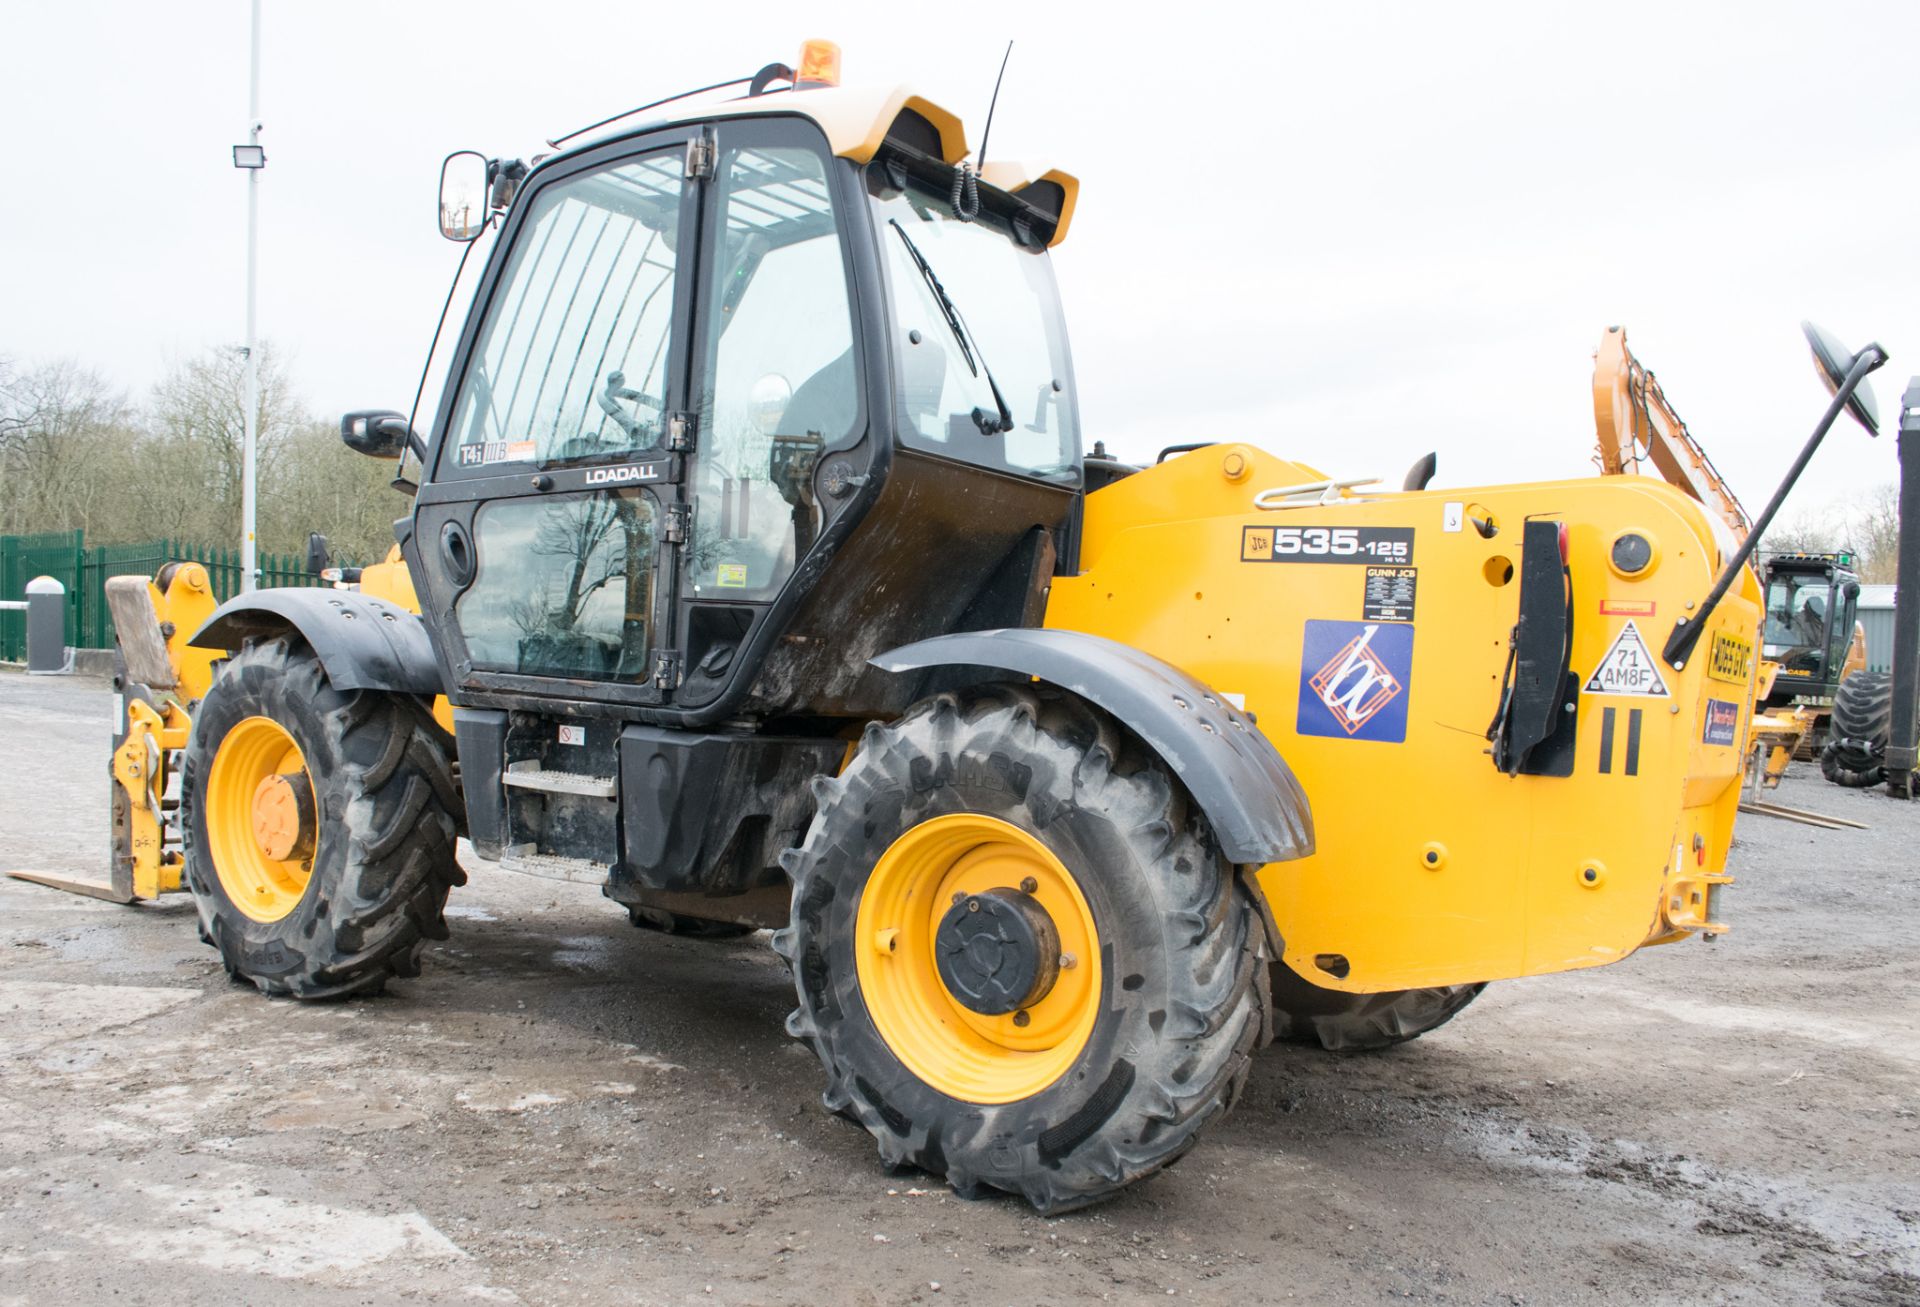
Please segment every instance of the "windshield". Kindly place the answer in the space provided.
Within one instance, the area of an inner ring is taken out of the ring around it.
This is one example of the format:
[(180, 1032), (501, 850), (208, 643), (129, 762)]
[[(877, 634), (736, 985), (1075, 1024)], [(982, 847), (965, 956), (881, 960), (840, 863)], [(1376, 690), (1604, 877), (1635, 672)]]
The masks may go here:
[[(885, 169), (873, 169), (876, 224), (890, 285), (892, 341), (900, 377), (897, 422), (904, 444), (978, 464), (1069, 483), (1077, 480), (1079, 443), (1066, 339), (1050, 263), (1044, 250), (1023, 248), (985, 209), (973, 223), (957, 220), (946, 197), (912, 184), (904, 191), (887, 186)], [(1000, 432), (1003, 411), (1011, 428)]]

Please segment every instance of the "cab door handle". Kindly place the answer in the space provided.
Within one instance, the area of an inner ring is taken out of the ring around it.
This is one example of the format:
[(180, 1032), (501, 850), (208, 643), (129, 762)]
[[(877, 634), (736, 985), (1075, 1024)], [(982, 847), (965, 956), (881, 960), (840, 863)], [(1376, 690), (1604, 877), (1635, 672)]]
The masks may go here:
[(476, 571), (477, 559), (471, 538), (465, 528), (455, 520), (443, 524), (439, 538), (441, 556), (449, 579), (456, 588), (464, 588), (472, 582)]

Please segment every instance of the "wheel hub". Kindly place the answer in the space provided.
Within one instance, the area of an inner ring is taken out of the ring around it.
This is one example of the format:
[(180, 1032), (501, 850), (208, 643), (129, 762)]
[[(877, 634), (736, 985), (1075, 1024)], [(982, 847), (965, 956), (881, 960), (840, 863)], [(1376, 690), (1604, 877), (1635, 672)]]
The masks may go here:
[(236, 721), (214, 748), (202, 797), (207, 848), (218, 883), (236, 909), (256, 922), (281, 921), (303, 901), (309, 885), (318, 842), (317, 804), (305, 756), (286, 728), (269, 716), (255, 715)]
[[(1038, 837), (1002, 819), (974, 812), (954, 812), (926, 819), (899, 834), (879, 857), (860, 892), (855, 928), (859, 995), (888, 1048), (921, 1082), (959, 1101), (998, 1105), (1032, 1097), (1060, 1079), (1082, 1053), (1102, 1009), (1102, 939), (1090, 905), (1072, 873)], [(960, 925), (954, 907), (977, 920)]]
[(975, 1013), (998, 1016), (1028, 1008), (1045, 997), (1059, 976), (1061, 953), (1059, 933), (1046, 909), (1032, 896), (1015, 889), (999, 888), (958, 897), (935, 931), (935, 957), (941, 980), (955, 1000)]
[(314, 842), (314, 819), (311, 783), (304, 772), (269, 774), (258, 783), (252, 796), (251, 824), (255, 842), (264, 856), (277, 861), (303, 859), (311, 854)]

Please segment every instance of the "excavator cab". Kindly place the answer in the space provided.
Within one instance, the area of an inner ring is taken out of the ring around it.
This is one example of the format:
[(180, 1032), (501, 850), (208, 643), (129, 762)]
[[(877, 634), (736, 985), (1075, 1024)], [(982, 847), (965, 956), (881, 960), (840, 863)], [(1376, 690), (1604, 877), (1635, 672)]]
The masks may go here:
[(1802, 699), (1831, 699), (1836, 692), (1854, 633), (1860, 588), (1851, 553), (1784, 553), (1767, 558), (1764, 569), (1767, 596), (1762, 655), (1781, 664), (1767, 705), (1788, 705)]

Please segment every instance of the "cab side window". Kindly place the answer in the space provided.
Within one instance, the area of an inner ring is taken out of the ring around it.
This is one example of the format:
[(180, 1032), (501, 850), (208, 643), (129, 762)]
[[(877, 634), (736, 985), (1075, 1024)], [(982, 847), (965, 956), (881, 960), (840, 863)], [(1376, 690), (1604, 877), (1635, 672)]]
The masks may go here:
[(692, 486), (695, 510), (686, 582), (693, 597), (768, 600), (777, 593), (820, 527), (820, 509), (813, 496), (812, 474), (822, 452), (847, 443), (861, 428), (861, 404), (846, 280), (833, 205), (821, 154), (803, 147), (754, 146), (722, 150), (717, 172), (719, 241), (706, 320), (708, 357)]

